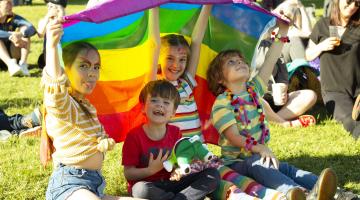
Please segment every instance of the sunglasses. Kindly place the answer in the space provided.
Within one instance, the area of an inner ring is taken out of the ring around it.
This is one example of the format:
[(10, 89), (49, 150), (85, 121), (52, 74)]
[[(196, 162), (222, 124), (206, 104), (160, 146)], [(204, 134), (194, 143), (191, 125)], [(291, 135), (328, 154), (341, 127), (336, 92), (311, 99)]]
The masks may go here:
[(355, 6), (358, 7), (360, 7), (360, 0), (348, 0), (345, 2), (349, 5), (354, 2), (355, 2)]

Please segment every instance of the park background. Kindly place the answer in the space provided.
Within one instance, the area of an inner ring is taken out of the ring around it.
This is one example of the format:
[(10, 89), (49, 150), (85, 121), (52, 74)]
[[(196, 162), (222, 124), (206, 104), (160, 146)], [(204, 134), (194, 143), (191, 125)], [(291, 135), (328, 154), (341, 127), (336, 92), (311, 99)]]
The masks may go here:
[[(323, 168), (330, 167), (337, 172), (340, 186), (359, 194), (360, 190), (360, 141), (354, 141), (350, 135), (343, 129), (341, 125), (331, 120), (326, 116), (323, 108), (318, 105), (309, 112), (314, 113), (318, 120), (318, 125), (312, 127), (287, 129), (271, 124), (271, 138), (270, 146), (279, 159), (288, 162), (306, 170), (319, 174)], [(39, 161), (39, 138), (21, 138), (13, 137), (8, 141), (0, 143), (0, 199), (44, 199), (48, 180), (51, 174), (52, 168), (43, 169)], [(10, 77), (7, 71), (0, 71), (0, 108), (5, 110), (7, 114), (24, 113), (29, 113), (36, 107), (40, 106), (42, 101), (42, 91), (40, 87), (41, 70), (37, 68), (37, 59), (42, 50), (43, 40), (34, 35), (32, 39), (31, 51), (28, 61), (30, 68), (31, 77)], [(107, 182), (105, 193), (115, 195), (126, 195), (126, 181), (123, 175), (123, 169), (121, 165), (121, 153), (122, 143), (118, 143), (113, 151), (107, 153), (103, 169), (103, 173)], [(40, 18), (46, 14), (47, 9), (45, 3), (41, 0), (33, 0), (31, 5), (23, 5), (14, 7), (14, 12), (24, 17), (36, 26)], [(69, 0), (66, 10), (68, 15), (83, 10), (87, 2), (86, 0)], [(323, 0), (301, 0), (306, 7), (315, 4), (317, 18), (322, 15)], [(211, 150), (218, 154), (220, 149), (215, 146), (210, 146)]]

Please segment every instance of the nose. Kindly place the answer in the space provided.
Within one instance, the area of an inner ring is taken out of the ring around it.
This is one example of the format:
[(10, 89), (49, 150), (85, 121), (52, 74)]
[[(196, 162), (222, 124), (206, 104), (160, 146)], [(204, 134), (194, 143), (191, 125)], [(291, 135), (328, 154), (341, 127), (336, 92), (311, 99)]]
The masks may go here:
[(99, 76), (99, 72), (96, 68), (95, 70), (95, 67), (91, 67), (88, 72), (88, 76), (91, 77), (98, 77)]

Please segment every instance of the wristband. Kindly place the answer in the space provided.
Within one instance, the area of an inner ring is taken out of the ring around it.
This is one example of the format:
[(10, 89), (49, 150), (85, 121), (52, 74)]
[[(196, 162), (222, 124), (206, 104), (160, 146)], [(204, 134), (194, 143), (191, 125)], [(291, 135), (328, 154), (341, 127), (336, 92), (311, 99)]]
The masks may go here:
[(277, 42), (279, 41), (285, 43), (289, 43), (290, 41), (288, 36), (282, 37), (281, 34), (277, 34), (277, 33), (273, 31), (271, 34), (271, 39), (274, 43), (274, 41)]

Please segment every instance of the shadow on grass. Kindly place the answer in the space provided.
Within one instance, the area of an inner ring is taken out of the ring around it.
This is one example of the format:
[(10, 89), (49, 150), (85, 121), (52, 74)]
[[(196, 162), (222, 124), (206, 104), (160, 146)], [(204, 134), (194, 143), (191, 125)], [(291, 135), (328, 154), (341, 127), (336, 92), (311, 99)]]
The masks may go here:
[[(322, 170), (329, 167), (333, 169), (337, 173), (338, 179), (338, 184), (341, 188), (347, 183), (351, 182), (360, 185), (360, 170), (358, 170), (360, 165), (360, 156), (356, 155), (348, 156), (350, 155), (331, 155), (324, 157), (315, 157), (303, 156), (291, 158), (285, 160), (281, 160), (288, 162), (292, 164), (298, 168), (313, 172), (318, 175), (320, 174)], [(355, 193), (360, 193), (360, 188), (356, 187)]]
[(32, 98), (14, 98), (10, 99), (1, 99), (0, 102), (0, 109), (5, 110), (9, 108), (22, 108), (26, 107), (33, 106), (33, 107), (41, 105), (41, 100), (36, 99)]
[(38, 68), (38, 66), (34, 64), (30, 64), (29, 66), (30, 74), (31, 77), (41, 77), (42, 75), (42, 69)]

